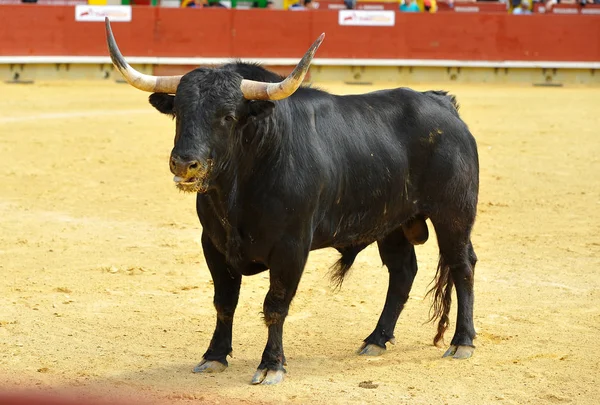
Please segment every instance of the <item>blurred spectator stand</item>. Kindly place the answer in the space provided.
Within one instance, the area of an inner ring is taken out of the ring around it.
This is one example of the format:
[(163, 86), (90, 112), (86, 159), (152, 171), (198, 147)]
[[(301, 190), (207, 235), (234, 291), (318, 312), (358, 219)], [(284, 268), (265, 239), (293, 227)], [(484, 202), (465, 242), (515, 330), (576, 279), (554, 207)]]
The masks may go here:
[(416, 0), (404, 0), (402, 4), (398, 7), (401, 12), (421, 12), (421, 9), (418, 4)]
[(437, 0), (437, 12), (450, 12), (495, 13), (507, 13), (508, 8), (507, 3), (499, 1), (488, 1), (452, 0)]
[[(82, 5), (88, 5), (88, 0), (0, 0), (0, 5), (13, 5), (28, 4), (51, 5), (63, 6)], [(90, 2), (94, 0), (89, 0)]]
[(543, 14), (568, 14), (575, 15), (579, 14), (596, 15), (600, 15), (600, 0), (596, 3), (587, 2), (583, 3), (578, 3), (572, 0), (562, 0), (558, 3), (554, 0), (550, 0), (546, 2), (538, 2), (534, 3), (533, 8), (534, 13)]
[[(361, 10), (398, 10), (399, 3), (398, 0), (356, 0), (354, 9)], [(313, 0), (315, 3), (315, 9), (322, 10), (343, 10), (348, 8), (343, 0)], [(288, 9), (290, 5), (294, 3), (294, 0), (284, 0), (284, 9)]]
[(177, 6), (181, 3), (189, 0), (0, 0), (0, 5), (11, 5), (27, 3), (33, 3), (43, 5), (62, 5), (60, 6), (69, 5), (134, 5), (157, 6), (161, 6), (166, 5), (170, 7), (174, 4)]
[(600, 15), (600, 1), (595, 2), (597, 3), (591, 4), (584, 4), (586, 5), (580, 7), (580, 12), (581, 14), (585, 14), (592, 15), (590, 14)]
[(290, 10), (294, 11), (311, 10), (318, 8), (318, 4), (312, 0), (300, 0), (291, 4), (287, 9)]
[(519, 15), (532, 15), (531, 6), (528, 0), (520, 0), (519, 4), (513, 6), (512, 13), (512, 14)]

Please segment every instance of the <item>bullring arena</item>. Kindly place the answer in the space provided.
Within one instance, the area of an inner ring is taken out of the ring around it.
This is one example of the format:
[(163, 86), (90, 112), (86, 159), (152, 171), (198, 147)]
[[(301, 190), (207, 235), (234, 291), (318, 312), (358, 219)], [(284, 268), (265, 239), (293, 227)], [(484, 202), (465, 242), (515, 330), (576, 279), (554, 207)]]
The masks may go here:
[(340, 291), (334, 289), (327, 272), (340, 255), (332, 248), (312, 252), (285, 325), (284, 340), (288, 365), (284, 383), (272, 387), (248, 385), (265, 344), (266, 332), (261, 312), (268, 285), (268, 272), (244, 278), (233, 330), (233, 353), (225, 373), (203, 375), (191, 373), (209, 343), (214, 327), (213, 286), (200, 244), (201, 229), (195, 211), (195, 197), (175, 189), (167, 160), (173, 144), (174, 122), (149, 106), (147, 94), (113, 79), (42, 77), (30, 83), (0, 82), (0, 274), (0, 387), (3, 391), (59, 395), (63, 398), (118, 400), (128, 403), (284, 404), (595, 404), (599, 402), (600, 248), (600, 113), (600, 93), (597, 84), (568, 82), (561, 86), (534, 86), (521, 79), (506, 83), (474, 83), (470, 80), (417, 80), (410, 83), (336, 80), (315, 70), (312, 83), (335, 94), (352, 94), (405, 85), (418, 90), (445, 89), (458, 97), (461, 115), (477, 140), (481, 172), (478, 214), (472, 238), (479, 260), (475, 274), (475, 354), (468, 361), (442, 358), (455, 326), (456, 305), (453, 301), (450, 327), (440, 348), (431, 345), (436, 326), (427, 323), (431, 301), (425, 295), (434, 276), (438, 253), (433, 227), (428, 243), (416, 247), (419, 271), (396, 330), (396, 342), (380, 357), (358, 357), (356, 350), (375, 325), (384, 303), (388, 277), (374, 244), (360, 254)]

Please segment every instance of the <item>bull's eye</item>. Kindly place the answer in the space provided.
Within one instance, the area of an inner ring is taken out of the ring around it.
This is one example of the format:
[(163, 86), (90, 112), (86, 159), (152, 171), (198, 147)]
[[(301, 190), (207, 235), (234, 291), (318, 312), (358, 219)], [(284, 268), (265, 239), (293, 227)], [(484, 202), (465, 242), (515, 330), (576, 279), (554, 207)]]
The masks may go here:
[(226, 115), (224, 118), (224, 122), (225, 121), (229, 123), (237, 121), (236, 120), (234, 116), (230, 115)]

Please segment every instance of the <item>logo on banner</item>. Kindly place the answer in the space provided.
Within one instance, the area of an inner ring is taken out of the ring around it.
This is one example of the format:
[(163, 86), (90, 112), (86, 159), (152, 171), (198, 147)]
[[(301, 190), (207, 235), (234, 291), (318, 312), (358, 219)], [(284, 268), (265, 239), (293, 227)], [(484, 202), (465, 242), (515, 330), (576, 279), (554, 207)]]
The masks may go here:
[(362, 26), (395, 26), (395, 11), (385, 10), (380, 11), (370, 10), (339, 10), (339, 25)]
[(108, 17), (113, 22), (128, 22), (132, 20), (132, 11), (131, 6), (104, 6), (82, 5), (77, 5), (75, 8), (75, 17), (76, 21), (95, 22), (104, 22), (105, 17)]

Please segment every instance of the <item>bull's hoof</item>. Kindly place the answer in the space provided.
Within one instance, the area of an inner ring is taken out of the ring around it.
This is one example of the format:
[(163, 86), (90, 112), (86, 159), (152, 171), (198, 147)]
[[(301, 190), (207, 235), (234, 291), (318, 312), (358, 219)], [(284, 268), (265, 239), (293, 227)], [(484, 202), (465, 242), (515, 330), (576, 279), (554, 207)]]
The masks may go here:
[(359, 349), (356, 354), (367, 356), (379, 356), (386, 352), (386, 348), (378, 346), (374, 344), (368, 344), (364, 343)]
[(203, 359), (193, 370), (194, 373), (214, 373), (223, 372), (227, 367), (227, 365), (222, 363), (218, 361), (211, 360), (207, 360)]
[(475, 349), (473, 346), (459, 346), (451, 345), (442, 357), (451, 357), (455, 359), (467, 359), (472, 356)]
[(266, 369), (262, 369), (257, 370), (252, 379), (251, 383), (254, 385), (262, 384), (263, 385), (272, 385), (277, 384), (283, 381), (285, 370), (270, 370)]

